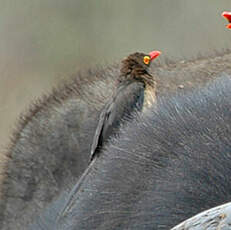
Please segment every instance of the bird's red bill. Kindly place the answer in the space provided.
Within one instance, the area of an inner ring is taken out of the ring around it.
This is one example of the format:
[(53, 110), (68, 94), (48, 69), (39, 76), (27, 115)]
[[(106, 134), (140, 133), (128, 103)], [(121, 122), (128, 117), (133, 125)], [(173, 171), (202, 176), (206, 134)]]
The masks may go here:
[(149, 53), (149, 55), (151, 59), (152, 60), (158, 57), (161, 53), (160, 51), (153, 51)]
[(231, 12), (225, 11), (222, 13), (222, 16), (228, 20), (229, 24), (226, 25), (226, 28), (231, 29)]

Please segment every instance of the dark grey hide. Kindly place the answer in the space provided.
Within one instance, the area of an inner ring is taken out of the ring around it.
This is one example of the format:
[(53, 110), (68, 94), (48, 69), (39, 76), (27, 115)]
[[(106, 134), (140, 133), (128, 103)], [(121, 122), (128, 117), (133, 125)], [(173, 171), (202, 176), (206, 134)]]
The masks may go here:
[[(90, 152), (90, 148), (97, 124), (100, 112), (106, 101), (112, 94), (114, 90), (116, 80), (119, 73), (119, 66), (116, 64), (110, 67), (91, 70), (79, 73), (73, 76), (73, 80), (65, 82), (62, 86), (52, 91), (48, 96), (44, 96), (33, 104), (27, 112), (22, 115), (13, 135), (12, 140), (5, 154), (6, 160), (4, 164), (1, 161), (1, 167), (4, 167), (0, 188), (1, 199), (0, 200), (0, 229), (5, 230), (12, 230), (25, 229), (41, 211), (61, 194), (74, 186), (82, 173), (88, 165)], [(213, 79), (219, 77), (221, 72), (225, 72), (231, 75), (231, 54), (228, 52), (224, 52), (206, 57), (201, 57), (194, 60), (179, 62), (174, 62), (167, 59), (163, 61), (162, 57), (151, 65), (151, 74), (157, 78), (157, 97), (170, 92), (172, 93), (186, 91), (191, 88), (200, 86)], [(177, 86), (184, 85), (183, 89)]]

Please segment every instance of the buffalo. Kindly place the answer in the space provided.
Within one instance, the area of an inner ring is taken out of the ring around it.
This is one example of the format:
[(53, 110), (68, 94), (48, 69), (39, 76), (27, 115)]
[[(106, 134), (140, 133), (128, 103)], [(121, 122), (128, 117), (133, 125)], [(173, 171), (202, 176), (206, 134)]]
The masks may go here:
[[(61, 209), (65, 202), (69, 203), (71, 194), (75, 194), (76, 189), (72, 190), (73, 186), (81, 187), (77, 182), (88, 165), (91, 144), (100, 111), (108, 97), (112, 94), (119, 71), (118, 64), (109, 67), (80, 73), (62, 87), (54, 90), (50, 95), (46, 96), (34, 103), (21, 119), (13, 135), (12, 140), (6, 152), (6, 162), (4, 166), (4, 176), (1, 187), (2, 198), (0, 205), (0, 229), (26, 229), (41, 211), (48, 206), (49, 213), (55, 216), (57, 203), (61, 202), (57, 207), (57, 211), (62, 213)], [(213, 78), (218, 78), (221, 72), (231, 73), (231, 56), (227, 51), (206, 57), (201, 57), (195, 60), (176, 62), (166, 60), (154, 65), (152, 71), (157, 77), (157, 98), (172, 98), (163, 100), (169, 107), (168, 112), (175, 108), (170, 106), (172, 99), (172, 105), (181, 110), (187, 110), (187, 103), (193, 105), (193, 96), (197, 100), (203, 100), (203, 91), (209, 96), (209, 90), (203, 89), (197, 97), (197, 90), (190, 94), (191, 88), (202, 87)], [(175, 135), (172, 142), (177, 134), (176, 129), (177, 123), (173, 126), (163, 119), (169, 119), (160, 116), (164, 108), (162, 99), (158, 99), (158, 106), (150, 110), (151, 118), (147, 115), (144, 117), (134, 114), (135, 118), (132, 131), (126, 127), (122, 128), (123, 138), (119, 137), (109, 143), (102, 156), (94, 165), (93, 173), (97, 164), (103, 164), (106, 155), (115, 156), (113, 146), (115, 141), (127, 146), (127, 150), (134, 151), (134, 156), (139, 155), (131, 142), (129, 146), (125, 141), (135, 130), (143, 142), (148, 143), (144, 147), (148, 154), (155, 146), (149, 148), (150, 137), (162, 142), (163, 148), (169, 149), (166, 137), (158, 136), (158, 133), (143, 137), (138, 128), (142, 123), (149, 126), (153, 123), (158, 124), (166, 123), (163, 128), (167, 130), (167, 125), (170, 125), (168, 129), (174, 131)], [(136, 188), (128, 188), (131, 197), (135, 202), (136, 197), (130, 189), (134, 189), (134, 193), (143, 186), (138, 181), (156, 180), (147, 177), (151, 171), (147, 167), (151, 167), (152, 159), (142, 171), (142, 173), (133, 175), (130, 180), (136, 182)], [(197, 208), (186, 215), (187, 210), (182, 211), (184, 215), (178, 215), (179, 219), (173, 222), (171, 226), (207, 208), (213, 208), (212, 204), (205, 207)], [(225, 77), (220, 84), (216, 83), (217, 89), (221, 91), (220, 99), (223, 106), (226, 99), (224, 81), (228, 86), (229, 82)], [(123, 180), (119, 182), (111, 170), (112, 176), (111, 181), (117, 189), (115, 195), (122, 193), (123, 189), (119, 187)], [(67, 217), (59, 216), (57, 223), (52, 219), (54, 228), (70, 219), (69, 213)], [(134, 173), (125, 166), (119, 165), (118, 178), (122, 179), (123, 171), (128, 169), (127, 174)], [(191, 117), (185, 114), (189, 127), (195, 128), (194, 124), (190, 123)], [(123, 197), (118, 197), (116, 206), (123, 206)], [(201, 105), (191, 116), (196, 116), (196, 111), (204, 111)], [(112, 159), (114, 163), (107, 160), (108, 167), (117, 163)], [(191, 134), (189, 130), (184, 132), (185, 138)], [(41, 214), (41, 223), (44, 223), (45, 214)], [(207, 124), (203, 123), (198, 126), (206, 129)], [(215, 85), (212, 89), (213, 94), (217, 95)], [(202, 147), (198, 145), (194, 146), (196, 151)], [(144, 213), (143, 225), (148, 215)], [(160, 153), (156, 155), (161, 164)], [(221, 204), (218, 198), (214, 205)], [(214, 125), (218, 125), (219, 119), (214, 121)], [(147, 212), (150, 204), (147, 198)], [(97, 225), (94, 217), (91, 223)], [(86, 178), (92, 175), (91, 169)], [(80, 199), (87, 198), (85, 193)], [(130, 141), (136, 142), (135, 136)], [(76, 220), (82, 217), (78, 210), (79, 216)], [(174, 96), (177, 91), (180, 95)], [(168, 200), (171, 204), (171, 195)], [(146, 205), (141, 198), (140, 202)], [(63, 214), (68, 209), (64, 208)], [(39, 222), (39, 217), (34, 226)], [(147, 196), (151, 191), (147, 190)], [(144, 162), (140, 161), (141, 167)], [(144, 123), (145, 120), (151, 124)], [(96, 195), (94, 202), (98, 199)], [(77, 224), (72, 221), (70, 224)], [(90, 182), (88, 186), (93, 186)], [(62, 198), (66, 198), (62, 203)], [(134, 208), (137, 203), (133, 203)], [(100, 206), (95, 210), (100, 210)], [(102, 181), (101, 177), (97, 180)], [(159, 192), (163, 193), (160, 188)], [(179, 103), (180, 107), (176, 107)], [(107, 225), (105, 221), (105, 229)]]

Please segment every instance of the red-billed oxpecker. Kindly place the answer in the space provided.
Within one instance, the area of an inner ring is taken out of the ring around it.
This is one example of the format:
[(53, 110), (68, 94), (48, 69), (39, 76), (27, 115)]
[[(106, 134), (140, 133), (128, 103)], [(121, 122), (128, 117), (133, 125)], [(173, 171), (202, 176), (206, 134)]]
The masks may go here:
[(226, 25), (226, 28), (231, 29), (231, 12), (225, 11), (222, 13), (222, 16), (228, 20), (229, 24)]
[(106, 104), (102, 110), (99, 119), (98, 125), (96, 129), (93, 141), (91, 148), (91, 154), (90, 159), (92, 162), (93, 159), (100, 150), (105, 142), (111, 135), (115, 134), (118, 129), (121, 122), (124, 118), (129, 117), (134, 110), (143, 111), (147, 107), (151, 105), (155, 101), (156, 97), (156, 82), (154, 78), (148, 71), (151, 62), (162, 53), (158, 51), (153, 51), (148, 54), (138, 53), (138, 52), (130, 55), (122, 61), (122, 67), (121, 65), (120, 75), (118, 79), (118, 84), (115, 91), (113, 95)]

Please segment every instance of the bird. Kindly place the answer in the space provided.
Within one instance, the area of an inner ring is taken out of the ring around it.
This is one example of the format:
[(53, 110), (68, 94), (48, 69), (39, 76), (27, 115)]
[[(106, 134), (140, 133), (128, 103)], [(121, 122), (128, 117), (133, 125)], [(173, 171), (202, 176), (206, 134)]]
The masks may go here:
[(222, 13), (222, 16), (228, 20), (229, 24), (226, 25), (226, 28), (231, 29), (231, 12), (225, 11)]
[(108, 141), (111, 136), (116, 134), (121, 123), (124, 119), (129, 118), (132, 112), (136, 109), (139, 111), (143, 111), (155, 102), (156, 98), (156, 82), (154, 78), (148, 71), (151, 62), (161, 54), (161, 52), (156, 50), (146, 54), (137, 52), (130, 55), (122, 61), (121, 65), (120, 74), (118, 77), (117, 86), (112, 96), (105, 105), (101, 111), (91, 147), (90, 159), (90, 163), (100, 151), (104, 143)]

